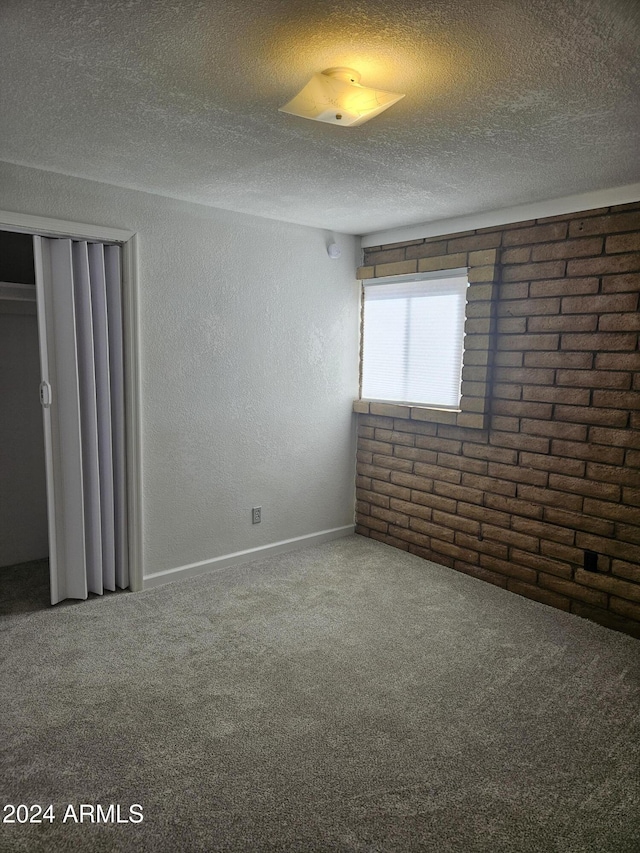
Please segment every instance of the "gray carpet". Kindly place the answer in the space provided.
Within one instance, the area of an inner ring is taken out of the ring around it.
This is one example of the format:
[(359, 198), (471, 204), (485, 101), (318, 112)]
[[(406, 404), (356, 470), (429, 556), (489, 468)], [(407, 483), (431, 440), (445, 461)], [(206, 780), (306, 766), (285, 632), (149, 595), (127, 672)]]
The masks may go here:
[[(123, 593), (48, 608), (45, 565), (0, 571), (3, 597), (0, 741), (2, 766), (1, 803), (54, 804), (54, 824), (0, 826), (1, 851), (172, 851), (408, 851), (512, 853), (638, 853), (640, 849), (640, 642), (375, 542), (354, 537), (137, 594)], [(62, 823), (67, 804), (121, 804), (121, 817), (128, 817), (130, 803), (141, 803), (145, 820), (139, 824)], [(33, 576), (33, 597), (19, 596), (20, 576)]]

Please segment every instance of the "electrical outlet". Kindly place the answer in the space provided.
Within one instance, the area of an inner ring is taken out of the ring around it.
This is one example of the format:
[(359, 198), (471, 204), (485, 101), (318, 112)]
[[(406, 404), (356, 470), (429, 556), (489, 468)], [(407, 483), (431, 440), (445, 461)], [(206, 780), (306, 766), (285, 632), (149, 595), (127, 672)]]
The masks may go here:
[(253, 507), (252, 510), (252, 523), (257, 524), (261, 523), (261, 507)]
[(584, 550), (584, 570), (588, 572), (598, 572), (598, 553), (591, 550)]

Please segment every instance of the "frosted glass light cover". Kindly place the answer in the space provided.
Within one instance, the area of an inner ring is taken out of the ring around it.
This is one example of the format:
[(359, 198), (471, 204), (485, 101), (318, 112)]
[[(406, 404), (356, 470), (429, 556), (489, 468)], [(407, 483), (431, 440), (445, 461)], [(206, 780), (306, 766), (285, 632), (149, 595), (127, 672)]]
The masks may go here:
[(343, 126), (356, 126), (362, 124), (385, 110), (404, 97), (404, 95), (361, 86), (358, 82), (360, 75), (350, 69), (330, 69), (321, 73), (315, 74), (304, 88), (284, 106), (280, 107), (279, 111), (302, 117)]

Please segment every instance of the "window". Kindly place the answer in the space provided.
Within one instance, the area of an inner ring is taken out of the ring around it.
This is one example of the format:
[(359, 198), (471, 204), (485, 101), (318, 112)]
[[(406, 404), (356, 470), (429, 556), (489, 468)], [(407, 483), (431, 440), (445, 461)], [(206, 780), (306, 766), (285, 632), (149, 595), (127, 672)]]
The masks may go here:
[(362, 398), (438, 408), (458, 409), (460, 405), (466, 294), (468, 285), (467, 270), (456, 269), (416, 276), (371, 279), (364, 282), (363, 345), (362, 354)]

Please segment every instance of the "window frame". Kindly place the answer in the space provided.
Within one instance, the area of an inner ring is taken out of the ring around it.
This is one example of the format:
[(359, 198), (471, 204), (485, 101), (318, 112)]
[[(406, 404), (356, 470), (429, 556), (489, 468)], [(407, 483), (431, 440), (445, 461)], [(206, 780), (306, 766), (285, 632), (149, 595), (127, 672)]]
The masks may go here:
[(363, 285), (361, 292), (359, 371), (359, 397), (353, 403), (353, 412), (477, 429), (487, 429), (489, 418), (492, 361), (495, 344), (496, 307), (499, 276), (498, 254), (496, 249), (452, 253), (439, 256), (359, 267), (357, 277), (360, 281), (389, 278), (392, 282), (401, 277), (426, 272), (441, 274), (453, 269), (466, 269), (468, 283), (465, 313), (465, 332), (463, 358), (462, 393), (459, 410), (455, 410), (369, 400), (360, 396), (362, 388), (362, 357), (364, 306)]
[[(382, 403), (428, 409), (456, 412), (461, 411), (460, 405), (462, 397), (462, 370), (464, 362), (464, 349), (466, 314), (466, 304), (469, 286), (468, 273), (468, 267), (455, 268), (403, 275), (374, 277), (363, 280), (361, 288), (361, 323), (360, 346), (359, 383), (359, 399), (377, 403)], [(365, 334), (365, 293), (367, 287), (382, 287), (386, 285), (418, 282), (441, 281), (454, 278), (459, 279), (464, 278), (466, 283), (465, 296), (464, 318), (462, 332), (462, 347), (458, 405), (439, 405), (432, 403), (401, 400), (388, 400), (370, 397), (363, 397), (364, 350)]]

